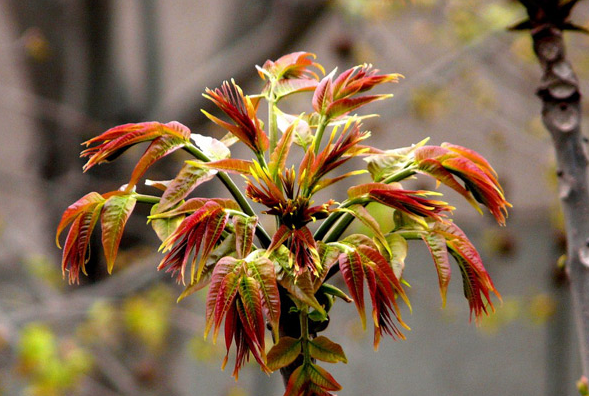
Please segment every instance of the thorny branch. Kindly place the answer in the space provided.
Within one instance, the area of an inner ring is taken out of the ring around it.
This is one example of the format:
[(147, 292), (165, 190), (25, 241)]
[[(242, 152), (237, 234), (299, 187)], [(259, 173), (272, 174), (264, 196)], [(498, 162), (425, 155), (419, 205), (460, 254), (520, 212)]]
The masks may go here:
[(577, 78), (570, 63), (566, 57), (563, 30), (578, 30), (568, 20), (569, 14), (576, 1), (565, 2), (563, 6), (558, 0), (546, 1), (521, 1), (528, 11), (529, 19), (517, 25), (515, 29), (531, 29), (534, 50), (543, 71), (543, 76), (537, 93), (542, 101), (542, 120), (551, 135), (556, 153), (559, 194), (564, 214), (567, 237), (567, 266), (580, 342), (580, 349), (584, 376), (589, 375), (589, 189), (587, 170), (588, 161), (581, 129), (581, 96)]

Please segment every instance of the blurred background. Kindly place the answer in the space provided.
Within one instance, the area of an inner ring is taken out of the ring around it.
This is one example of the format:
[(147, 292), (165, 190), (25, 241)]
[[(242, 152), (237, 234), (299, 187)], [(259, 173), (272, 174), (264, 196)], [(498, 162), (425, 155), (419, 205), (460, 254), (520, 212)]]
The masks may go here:
[[(566, 278), (556, 263), (564, 250), (551, 143), (540, 121), (540, 103), (534, 93), (541, 77), (528, 34), (508, 32), (506, 28), (524, 18), (524, 11), (517, 1), (499, 0), (215, 0), (0, 0), (0, 261), (0, 395), (175, 395), (254, 396), (283, 394), (280, 375), (265, 376), (253, 363), (242, 370), (238, 383), (220, 366), (225, 347), (203, 340), (203, 292), (175, 304), (181, 289), (166, 275), (154, 271), (161, 258), (155, 251), (159, 244), (139, 207), (128, 225), (114, 276), (106, 276), (98, 243), (83, 284), (71, 287), (62, 278), (53, 232), (64, 208), (89, 191), (108, 192), (125, 183), (142, 149), (131, 150), (117, 161), (82, 174), (79, 143), (113, 126), (128, 122), (177, 120), (199, 133), (220, 137), (222, 131), (205, 123), (199, 109), (208, 107), (201, 93), (232, 77), (250, 94), (263, 87), (254, 67), (291, 51), (312, 51), (328, 71), (368, 62), (385, 73), (398, 72), (406, 77), (397, 84), (384, 87), (396, 97), (369, 105), (365, 111), (382, 115), (365, 123), (373, 134), (370, 144), (384, 149), (406, 146), (430, 136), (432, 145), (448, 141), (480, 151), (494, 166), (513, 206), (506, 228), (497, 227), (487, 213), (483, 218), (455, 194), (440, 188), (456, 207), (455, 219), (477, 245), (504, 301), (478, 328), (470, 319), (457, 270), (451, 283), (447, 307), (441, 310), (435, 270), (425, 247), (411, 243), (405, 274), (414, 311), (403, 316), (411, 328), (405, 341), (383, 340), (378, 353), (372, 350), (372, 330), (363, 333), (354, 306), (337, 302), (327, 334), (343, 346), (350, 362), (328, 368), (345, 389), (338, 395), (573, 395), (580, 372)], [(589, 37), (572, 33), (566, 35), (570, 59), (581, 81), (581, 92), (589, 92)], [(180, 152), (149, 173), (148, 177), (157, 180), (173, 178), (185, 157)], [(572, 20), (589, 28), (589, 3), (581, 1)], [(195, 193), (209, 197), (220, 186), (209, 184)], [(589, 108), (585, 100), (583, 128), (588, 130)], [(297, 111), (310, 111), (309, 102), (293, 104)], [(433, 182), (417, 180), (418, 188), (434, 189)], [(327, 194), (338, 199), (343, 185)]]

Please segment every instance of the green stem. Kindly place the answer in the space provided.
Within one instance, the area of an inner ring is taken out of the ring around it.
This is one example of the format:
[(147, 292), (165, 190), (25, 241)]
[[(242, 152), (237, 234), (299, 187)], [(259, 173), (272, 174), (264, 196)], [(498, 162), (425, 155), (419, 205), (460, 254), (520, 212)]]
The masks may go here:
[[(270, 153), (274, 152), (278, 141), (278, 132), (277, 119), (275, 110), (276, 100), (268, 100), (268, 107), (269, 131), (270, 149)], [(271, 92), (269, 97), (273, 97), (273, 92)]]
[[(323, 222), (328, 224), (324, 228), (320, 227), (315, 234), (317, 239), (321, 238), (327, 243), (337, 241), (354, 219), (353, 215), (349, 213), (345, 213), (342, 217), (341, 212), (334, 212)], [(383, 180), (382, 183), (388, 184), (406, 179), (416, 173), (414, 166), (409, 166), (396, 173), (391, 175)], [(316, 235), (321, 231), (318, 238)], [(366, 201), (363, 205), (368, 205)], [(338, 218), (339, 222), (335, 223)]]
[[(217, 176), (229, 191), (245, 214), (251, 216), (256, 216), (255, 212), (245, 197), (234, 182), (226, 172), (218, 172), (216, 176)], [(187, 144), (184, 148), (198, 159), (204, 162), (211, 162), (211, 160), (195, 146), (191, 144)], [(256, 229), (256, 234), (259, 239), (261, 244), (265, 247), (269, 246), (271, 242), (271, 238), (260, 224)]]
[(135, 194), (134, 197), (136, 198), (137, 202), (145, 203), (154, 205), (155, 204), (159, 204), (159, 203), (161, 199), (160, 197), (142, 194)]
[(317, 155), (321, 144), (322, 137), (326, 128), (329, 123), (329, 118), (322, 116), (321, 115), (315, 136), (314, 143), (314, 151), (315, 155)]
[[(331, 228), (334, 224), (345, 212), (338, 211), (330, 214), (321, 224), (317, 230), (314, 235), (314, 240), (321, 240)], [(339, 205), (338, 209), (347, 208), (355, 204), (362, 204), (368, 202), (365, 198), (357, 198), (350, 200), (346, 200)]]
[(303, 306), (300, 311), (299, 315), (300, 319), (301, 337), (302, 352), (304, 359), (304, 363), (311, 363), (311, 358), (310, 354), (308, 350), (309, 332), (308, 325), (308, 310), (307, 306)]

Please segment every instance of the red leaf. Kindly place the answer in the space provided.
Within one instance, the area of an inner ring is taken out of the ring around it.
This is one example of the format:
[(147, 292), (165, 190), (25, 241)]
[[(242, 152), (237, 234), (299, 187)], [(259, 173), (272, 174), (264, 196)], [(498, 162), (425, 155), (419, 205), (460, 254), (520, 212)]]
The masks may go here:
[(73, 204), (69, 206), (63, 214), (60, 222), (57, 228), (56, 237), (56, 245), (61, 248), (59, 241), (59, 237), (63, 230), (82, 213), (91, 210), (99, 203), (103, 203), (105, 200), (100, 194), (95, 192), (91, 192), (81, 198)]
[(446, 302), (446, 297), (448, 285), (451, 277), (451, 270), (446, 243), (444, 236), (435, 232), (421, 234), (422, 238), (426, 244), (432, 257), (437, 271), (439, 283), (439, 287), (442, 300), (442, 305), (445, 306)]
[(339, 259), (339, 267), (345, 282), (356, 306), (361, 319), (363, 328), (366, 329), (366, 318), (364, 300), (364, 293), (363, 289), (364, 281), (364, 275), (362, 267), (361, 259), (358, 253), (355, 251), (340, 254)]
[(259, 290), (262, 300), (261, 300), (265, 315), (272, 328), (275, 337), (278, 338), (281, 301), (280, 303), (280, 295), (277, 283), (273, 262), (267, 258), (262, 256), (248, 263), (248, 272), (252, 278), (257, 281)]
[[(241, 277), (241, 275), (234, 272), (230, 272), (224, 277), (218, 290), (212, 321), (214, 325), (213, 340), (216, 341), (220, 327), (224, 317), (231, 308), (237, 295)], [(206, 337), (210, 328), (210, 324), (208, 322), (205, 328), (205, 337)], [(210, 301), (211, 296), (207, 296), (207, 301)]]
[(285, 392), (283, 396), (302, 396), (307, 387), (308, 381), (307, 375), (303, 375), (303, 364), (294, 370), (291, 375), (287, 384)]
[(267, 369), (265, 362), (266, 359), (264, 334), (265, 326), (262, 308), (262, 300), (260, 295), (259, 284), (255, 279), (244, 275), (239, 283), (238, 292), (239, 296), (243, 309), (238, 309), (239, 316), (247, 336), (252, 343), (254, 344), (255, 348), (251, 348), (254, 356), (256, 360), (263, 369)]
[(177, 137), (166, 135), (157, 138), (151, 143), (136, 165), (134, 169), (126, 191), (132, 191), (133, 187), (135, 187), (148, 168), (152, 166), (156, 161), (181, 148), (185, 145), (186, 141)]
[(106, 201), (102, 210), (101, 218), (102, 228), (102, 243), (106, 259), (108, 272), (111, 274), (117, 254), (120, 242), (126, 223), (134, 208), (136, 203), (136, 198), (132, 195), (113, 195)]
[(150, 141), (162, 136), (168, 136), (188, 142), (190, 138), (190, 130), (182, 124), (175, 122), (164, 124), (157, 122), (146, 122), (134, 124), (125, 124), (112, 128), (100, 135), (85, 142), (86, 147), (95, 143), (102, 142), (97, 146), (86, 149), (82, 152), (81, 157), (90, 157), (83, 170), (86, 171), (95, 165), (108, 161), (112, 157), (131, 146), (141, 142)]
[(330, 118), (336, 118), (340, 116), (344, 115), (362, 106), (375, 101), (386, 99), (391, 97), (393, 95), (369, 95), (365, 96), (351, 98), (343, 98), (335, 101), (328, 106), (325, 112), (326, 116)]
[[(228, 216), (223, 209), (219, 207), (219, 208), (210, 212), (207, 224), (206, 231), (204, 235), (204, 240), (203, 242), (201, 256), (196, 274), (196, 282), (198, 282), (207, 259), (220, 237), (224, 229), (227, 222)], [(194, 274), (192, 274), (191, 279), (194, 279)]]
[(205, 336), (207, 335), (213, 325), (215, 308), (219, 297), (221, 286), (226, 276), (230, 273), (234, 271), (241, 261), (229, 256), (221, 258), (214, 268), (211, 279), (211, 282), (208, 291), (206, 301), (206, 310), (205, 317), (206, 321), (205, 330)]

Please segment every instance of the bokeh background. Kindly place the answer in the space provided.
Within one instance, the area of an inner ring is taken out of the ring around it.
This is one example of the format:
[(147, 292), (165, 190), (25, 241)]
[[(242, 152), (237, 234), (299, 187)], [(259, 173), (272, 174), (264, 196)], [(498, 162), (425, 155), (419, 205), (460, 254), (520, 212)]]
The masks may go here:
[[(98, 244), (87, 277), (76, 287), (62, 280), (53, 232), (64, 208), (88, 191), (109, 192), (125, 182), (141, 149), (131, 150), (116, 162), (82, 174), (79, 143), (117, 124), (150, 120), (182, 122), (197, 133), (221, 136), (221, 131), (207, 124), (198, 109), (209, 106), (201, 95), (205, 87), (213, 88), (232, 77), (251, 94), (263, 87), (254, 67), (290, 51), (312, 51), (328, 71), (367, 62), (386, 73), (399, 72), (407, 78), (385, 89), (396, 97), (369, 105), (366, 111), (382, 115), (365, 123), (373, 134), (371, 144), (381, 148), (404, 147), (430, 136), (432, 145), (448, 141), (478, 150), (493, 164), (513, 206), (506, 228), (497, 227), (486, 214), (483, 218), (455, 194), (440, 188), (456, 207), (455, 218), (476, 243), (503, 299), (496, 313), (477, 327), (470, 321), (457, 270), (445, 310), (441, 306), (434, 267), (423, 245), (411, 244), (405, 273), (414, 312), (403, 315), (411, 329), (405, 341), (384, 340), (378, 352), (372, 350), (372, 330), (363, 333), (353, 305), (336, 304), (327, 333), (345, 349), (349, 362), (328, 368), (345, 389), (338, 395), (573, 395), (580, 372), (566, 278), (557, 263), (564, 249), (550, 138), (541, 125), (539, 100), (534, 96), (541, 74), (533, 56), (530, 35), (505, 30), (525, 16), (517, 0), (216, 0), (0, 0), (0, 395), (184, 395), (244, 396), (281, 395), (282, 384), (279, 375), (265, 376), (252, 364), (243, 369), (238, 382), (220, 368), (224, 347), (203, 340), (203, 292), (176, 304), (181, 288), (155, 269), (161, 257), (156, 253), (157, 241), (139, 209), (127, 229), (114, 276), (106, 276)], [(589, 37), (570, 32), (567, 37), (569, 55), (585, 93), (589, 91)], [(147, 176), (155, 180), (172, 178), (186, 156), (173, 156)], [(573, 17), (574, 22), (589, 28), (589, 3), (582, 0)], [(221, 189), (213, 183), (195, 193), (210, 197)], [(308, 102), (292, 102), (295, 111), (310, 111)], [(588, 130), (589, 108), (585, 100), (583, 129)], [(434, 189), (433, 182), (418, 180), (416, 187)], [(339, 185), (327, 195), (338, 199), (344, 189)]]

